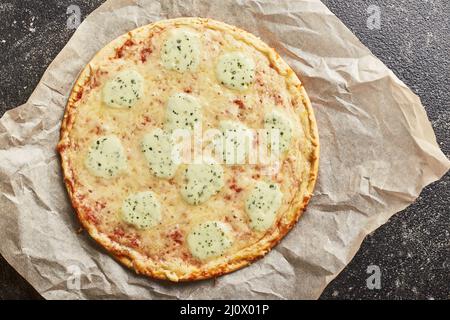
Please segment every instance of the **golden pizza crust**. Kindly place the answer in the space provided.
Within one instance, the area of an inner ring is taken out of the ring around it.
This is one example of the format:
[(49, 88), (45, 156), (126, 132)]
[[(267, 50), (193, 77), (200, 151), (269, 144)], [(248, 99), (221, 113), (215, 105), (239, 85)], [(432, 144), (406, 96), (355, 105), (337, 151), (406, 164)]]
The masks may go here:
[(168, 261), (163, 264), (128, 245), (115, 241), (98, 229), (94, 219), (89, 217), (95, 216), (95, 207), (87, 207), (83, 202), (83, 198), (78, 193), (79, 184), (75, 174), (78, 168), (73, 166), (71, 159), (71, 150), (76, 148), (76, 142), (70, 134), (77, 118), (77, 111), (78, 103), (88, 89), (88, 84), (93, 84), (95, 71), (89, 63), (81, 73), (75, 84), (68, 101), (61, 129), (61, 138), (58, 146), (58, 150), (61, 156), (64, 179), (70, 198), (80, 221), (89, 234), (118, 260), (128, 267), (134, 269), (137, 273), (160, 279), (167, 279), (173, 281), (187, 281), (205, 279), (222, 275), (239, 269), (262, 257), (283, 238), (295, 224), (305, 209), (311, 197), (318, 174), (319, 150), (318, 132), (312, 106), (305, 90), (299, 79), (292, 70), (275, 51), (255, 36), (240, 29), (211, 19), (193, 18), (181, 18), (170, 20), (160, 21), (134, 30), (116, 39), (99, 52), (94, 59), (106, 59), (114, 54), (120, 59), (123, 48), (130, 45), (130, 39), (137, 39), (142, 32), (157, 32), (170, 25), (201, 26), (226, 33), (252, 46), (265, 55), (270, 61), (271, 67), (279, 74), (285, 78), (290, 94), (300, 99), (306, 111), (306, 115), (299, 119), (303, 126), (305, 138), (310, 144), (308, 164), (310, 169), (306, 178), (302, 180), (295, 198), (273, 227), (268, 230), (258, 241), (236, 252), (229, 253), (224, 257), (219, 257), (206, 263), (182, 268)]

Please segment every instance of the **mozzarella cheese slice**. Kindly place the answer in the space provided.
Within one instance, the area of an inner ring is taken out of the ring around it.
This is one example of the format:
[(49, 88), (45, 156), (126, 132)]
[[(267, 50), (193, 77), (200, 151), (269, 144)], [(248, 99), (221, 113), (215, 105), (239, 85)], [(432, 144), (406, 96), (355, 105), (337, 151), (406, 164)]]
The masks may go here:
[(197, 34), (187, 29), (176, 29), (169, 36), (164, 43), (161, 49), (161, 62), (166, 69), (175, 70), (182, 73), (188, 71), (192, 71), (196, 70), (199, 64), (201, 47), (199, 38)]
[(260, 181), (256, 183), (246, 200), (245, 207), (250, 220), (250, 226), (257, 231), (263, 231), (269, 229), (273, 224), (275, 220), (277, 211), (281, 205), (283, 195), (279, 188), (278, 184)]
[(136, 70), (126, 70), (117, 74), (114, 78), (110, 80), (104, 85), (102, 94), (103, 96), (103, 101), (108, 107), (121, 109), (128, 108), (132, 108), (143, 95), (143, 78)]
[(216, 75), (219, 82), (223, 85), (231, 89), (242, 91), (248, 89), (250, 85), (254, 82), (255, 74), (255, 64), (252, 58), (240, 52), (232, 52), (230, 53), (226, 53), (220, 56), (218, 62), (216, 66)]
[(249, 149), (251, 137), (251, 133), (248, 127), (238, 121), (225, 120), (220, 122), (220, 128), (223, 134), (221, 144), (222, 151), (223, 157), (223, 163), (230, 165), (241, 164), (245, 164)]
[(142, 150), (152, 172), (157, 178), (172, 178), (174, 175), (177, 169), (179, 161), (180, 152), (179, 148), (175, 145), (171, 134), (164, 131), (158, 128), (147, 134), (143, 138), (141, 145)]
[(202, 260), (211, 257), (222, 255), (233, 243), (229, 226), (222, 222), (218, 221), (209, 221), (200, 224), (193, 228), (193, 229), (188, 235), (187, 239), (188, 247), (192, 255), (197, 258)]
[[(270, 137), (271, 133), (277, 133), (279, 138), (278, 140), (279, 144), (279, 148), (280, 152), (284, 152), (289, 148), (292, 138), (292, 127), (290, 119), (284, 114), (280, 111), (273, 110), (273, 111), (265, 115), (264, 122), (264, 126), (267, 131), (268, 129), (268, 139), (267, 143), (270, 144)], [(277, 130), (273, 132), (272, 130)]]
[(202, 120), (202, 110), (200, 105), (196, 98), (188, 94), (182, 93), (176, 93), (169, 98), (167, 103), (166, 114), (166, 121), (165, 126), (167, 130), (182, 129), (186, 129), (193, 130), (196, 125), (200, 125)]
[(127, 167), (127, 162), (124, 149), (118, 137), (113, 135), (108, 136), (102, 136), (93, 141), (89, 149), (85, 160), (85, 164), (88, 169), (93, 175), (104, 178), (110, 178), (115, 176)]
[(124, 221), (137, 227), (141, 229), (148, 229), (158, 224), (161, 220), (161, 206), (155, 194), (151, 191), (145, 191), (139, 193), (133, 194), (129, 196), (123, 201), (122, 208), (122, 216)]
[(183, 183), (180, 191), (183, 198), (188, 204), (197, 205), (203, 203), (221, 190), (224, 185), (224, 172), (222, 166), (214, 163), (215, 164), (191, 164), (185, 167), (183, 178)]

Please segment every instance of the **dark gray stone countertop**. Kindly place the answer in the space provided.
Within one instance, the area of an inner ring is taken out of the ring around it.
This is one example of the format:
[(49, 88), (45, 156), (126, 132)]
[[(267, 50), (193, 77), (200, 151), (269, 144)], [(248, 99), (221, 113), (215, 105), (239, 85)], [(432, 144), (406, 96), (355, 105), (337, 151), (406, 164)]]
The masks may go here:
[[(439, 181), (426, 188), (416, 202), (405, 210), (392, 217), (390, 221), (366, 238), (357, 255), (339, 276), (324, 291), (321, 299), (450, 299), (450, 173)], [(420, 96), (436, 133), (438, 141), (444, 153), (449, 156), (450, 144), (450, 2), (446, 0), (393, 0), (389, 1), (373, 0), (323, 0), (325, 4), (402, 80), (416, 93)], [(67, 28), (67, 8), (71, 5), (78, 5), (84, 18), (104, 1), (101, 0), (0, 0), (0, 116), (9, 109), (26, 101), (49, 64), (68, 41), (74, 30)], [(41, 296), (0, 257), (0, 299), (37, 299)], [(371, 289), (366, 286), (367, 268), (371, 265), (378, 265), (381, 271), (381, 289)], [(381, 19), (380, 28), (368, 28), (367, 19), (379, 9)]]

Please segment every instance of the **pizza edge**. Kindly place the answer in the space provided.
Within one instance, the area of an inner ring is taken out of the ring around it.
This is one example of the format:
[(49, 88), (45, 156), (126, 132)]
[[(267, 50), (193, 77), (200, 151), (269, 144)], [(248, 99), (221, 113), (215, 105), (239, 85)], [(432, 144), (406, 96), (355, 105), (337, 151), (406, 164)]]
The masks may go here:
[[(318, 175), (319, 155), (319, 136), (313, 109), (309, 98), (301, 82), (295, 73), (274, 50), (256, 36), (241, 29), (215, 20), (203, 18), (176, 18), (178, 19), (164, 20), (137, 28), (115, 39), (98, 52), (81, 72), (74, 85), (68, 100), (60, 131), (60, 140), (57, 146), (57, 150), (60, 154), (64, 180), (73, 207), (82, 225), (93, 239), (102, 246), (118, 261), (140, 274), (159, 279), (170, 280), (175, 282), (200, 280), (215, 277), (238, 270), (265, 256), (293, 227), (305, 210), (312, 195)], [(213, 265), (206, 264), (198, 269), (179, 272), (171, 266), (164, 267), (131, 248), (113, 241), (106, 235), (98, 231), (95, 225), (88, 219), (91, 208), (86, 208), (76, 196), (76, 182), (67, 152), (71, 145), (70, 134), (76, 115), (76, 105), (83, 94), (83, 90), (93, 75), (91, 63), (108, 48), (121, 48), (129, 38), (144, 30), (157, 29), (171, 24), (176, 25), (200, 25), (232, 34), (236, 38), (254, 46), (257, 50), (266, 55), (276, 71), (285, 78), (289, 85), (291, 94), (294, 91), (305, 107), (309, 126), (305, 132), (312, 148), (309, 154), (310, 171), (304, 194), (301, 198), (295, 198), (291, 204), (290, 208), (281, 215), (291, 217), (287, 222), (280, 218), (275, 227), (268, 230), (266, 234), (257, 242), (226, 257), (215, 259)]]

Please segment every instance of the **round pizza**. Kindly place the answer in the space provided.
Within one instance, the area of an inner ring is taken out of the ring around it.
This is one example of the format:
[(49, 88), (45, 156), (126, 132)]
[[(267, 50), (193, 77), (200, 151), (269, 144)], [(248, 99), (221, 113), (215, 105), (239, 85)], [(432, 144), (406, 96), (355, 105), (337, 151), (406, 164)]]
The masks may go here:
[(70, 96), (63, 120), (58, 148), (61, 158), (65, 184), (79, 220), (90, 235), (118, 260), (138, 273), (156, 278), (174, 281), (198, 280), (218, 276), (241, 268), (264, 255), (281, 240), (297, 221), (311, 197), (317, 176), (319, 148), (317, 127), (310, 101), (298, 77), (273, 49), (255, 36), (238, 28), (211, 19), (193, 18), (180, 18), (161, 21), (135, 29), (116, 39), (100, 50), (81, 73)]

